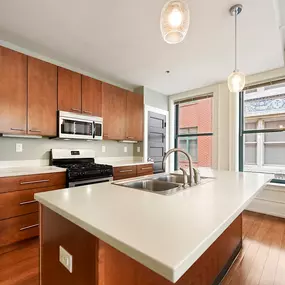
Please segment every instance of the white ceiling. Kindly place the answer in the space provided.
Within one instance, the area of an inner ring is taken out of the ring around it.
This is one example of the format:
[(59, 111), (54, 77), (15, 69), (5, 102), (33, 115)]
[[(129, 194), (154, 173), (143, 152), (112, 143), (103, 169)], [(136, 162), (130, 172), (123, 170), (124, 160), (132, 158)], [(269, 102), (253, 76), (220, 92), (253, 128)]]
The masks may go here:
[[(22, 47), (66, 63), (127, 87), (134, 87), (142, 85), (165, 94), (172, 94), (207, 85), (220, 81), (224, 81), (233, 69), (234, 25), (234, 18), (229, 15), (228, 10), (232, 4), (237, 4), (236, 0), (188, 0), (191, 12), (191, 21), (189, 31), (184, 42), (177, 45), (168, 45), (162, 40), (159, 25), (160, 11), (166, 0), (53, 0), (46, 1), (31, 0), (0, 0), (0, 39), (11, 42)], [(240, 43), (239, 68), (247, 74), (251, 74), (279, 67), (284, 65), (282, 41), (280, 36), (278, 19), (274, 0), (240, 0), (245, 9), (239, 18)], [(166, 74), (165, 70), (170, 70), (171, 74)]]

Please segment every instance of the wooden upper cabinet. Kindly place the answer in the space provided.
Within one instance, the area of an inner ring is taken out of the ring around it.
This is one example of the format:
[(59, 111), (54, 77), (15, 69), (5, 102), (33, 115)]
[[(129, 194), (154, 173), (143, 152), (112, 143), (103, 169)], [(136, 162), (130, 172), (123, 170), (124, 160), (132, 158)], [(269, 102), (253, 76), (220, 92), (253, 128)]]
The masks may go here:
[(143, 139), (143, 130), (144, 106), (144, 102), (143, 95), (138, 94), (131, 92), (127, 91), (127, 103), (126, 124), (126, 138), (127, 140), (131, 140), (142, 141)]
[(127, 91), (115, 86), (105, 83), (104, 82), (102, 87), (103, 93), (103, 106), (102, 110), (103, 120), (104, 125), (103, 130), (104, 139), (115, 140), (125, 140), (126, 114), (126, 103)]
[(28, 134), (34, 135), (51, 136), (56, 136), (57, 132), (57, 66), (42, 61), (34, 58), (29, 57), (28, 60)]
[(72, 71), (65, 69), (61, 67), (58, 67), (58, 109), (62, 111), (74, 112), (81, 113), (81, 74), (76, 73)]
[(82, 113), (88, 115), (98, 116), (101, 117), (102, 115), (102, 82), (92, 78), (82, 75)]
[(27, 56), (0, 46), (0, 133), (22, 134), (26, 134), (26, 125), (27, 103)]

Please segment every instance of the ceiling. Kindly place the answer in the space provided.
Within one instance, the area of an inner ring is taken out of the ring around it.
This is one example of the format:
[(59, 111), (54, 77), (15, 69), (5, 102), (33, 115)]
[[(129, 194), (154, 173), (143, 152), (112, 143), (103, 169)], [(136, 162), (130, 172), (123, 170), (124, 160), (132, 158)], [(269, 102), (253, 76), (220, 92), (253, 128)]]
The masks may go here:
[[(228, 10), (232, 4), (236, 4), (235, 0), (188, 0), (191, 13), (190, 29), (183, 43), (175, 45), (168, 45), (162, 39), (159, 26), (160, 11), (166, 0), (60, 0), (39, 1), (35, 0), (0, 0), (0, 35), (1, 39), (83, 70), (129, 88), (144, 86), (167, 95), (181, 92), (225, 80), (233, 69), (234, 27), (234, 18), (229, 15)], [(276, 0), (242, 0), (245, 9), (239, 18), (239, 68), (247, 74), (251, 74), (283, 66), (283, 48), (279, 28), (279, 16), (276, 7)], [(170, 73), (166, 74), (167, 69)]]

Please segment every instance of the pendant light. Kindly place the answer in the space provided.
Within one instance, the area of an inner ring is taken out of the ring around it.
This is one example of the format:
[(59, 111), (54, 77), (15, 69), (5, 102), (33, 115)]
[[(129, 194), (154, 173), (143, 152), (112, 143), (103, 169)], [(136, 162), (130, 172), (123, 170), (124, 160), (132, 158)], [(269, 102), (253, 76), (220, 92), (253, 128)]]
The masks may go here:
[(242, 12), (243, 6), (240, 4), (239, 4), (232, 6), (230, 9), (230, 14), (235, 17), (235, 70), (229, 75), (228, 80), (228, 87), (230, 91), (230, 92), (237, 93), (242, 91), (245, 85), (245, 75), (237, 69), (237, 23), (237, 19), (238, 15)]
[(171, 0), (165, 4), (162, 10), (161, 14), (160, 23), (160, 27), (163, 39), (169, 44), (175, 44), (179, 43), (183, 41), (187, 33), (189, 26), (190, 18), (190, 14), (189, 9), (187, 3), (182, 0)]

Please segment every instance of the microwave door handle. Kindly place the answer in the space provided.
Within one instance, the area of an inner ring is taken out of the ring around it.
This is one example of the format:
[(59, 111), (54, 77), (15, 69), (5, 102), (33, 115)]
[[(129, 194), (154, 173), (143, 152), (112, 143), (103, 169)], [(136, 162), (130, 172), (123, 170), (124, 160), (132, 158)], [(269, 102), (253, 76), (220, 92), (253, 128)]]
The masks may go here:
[(94, 129), (93, 132), (93, 140), (95, 138), (96, 132), (96, 125), (94, 121), (93, 122)]

